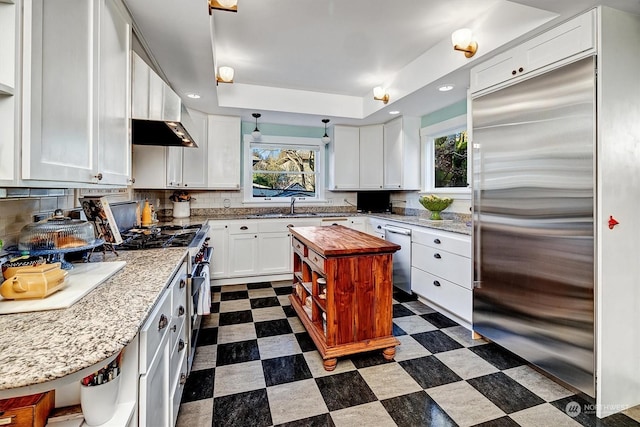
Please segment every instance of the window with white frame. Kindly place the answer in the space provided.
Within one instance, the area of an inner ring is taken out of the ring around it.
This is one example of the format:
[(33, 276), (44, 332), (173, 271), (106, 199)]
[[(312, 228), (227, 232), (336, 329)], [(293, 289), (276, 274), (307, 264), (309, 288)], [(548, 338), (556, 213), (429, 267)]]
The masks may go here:
[(323, 198), (324, 166), (324, 148), (319, 139), (311, 138), (262, 136), (260, 141), (254, 141), (250, 134), (244, 136), (244, 195), (245, 201), (254, 202), (287, 202), (294, 198), (301, 200), (319, 200)]
[(424, 191), (431, 192), (454, 193), (470, 193), (470, 163), (467, 153), (467, 145), (468, 141), (466, 115), (462, 115), (431, 126), (421, 129), (423, 143), (424, 163)]

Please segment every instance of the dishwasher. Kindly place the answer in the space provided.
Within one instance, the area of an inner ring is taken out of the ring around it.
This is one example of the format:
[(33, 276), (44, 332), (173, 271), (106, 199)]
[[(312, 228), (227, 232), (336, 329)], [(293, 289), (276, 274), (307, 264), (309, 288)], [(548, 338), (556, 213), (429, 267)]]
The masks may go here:
[(399, 245), (401, 249), (393, 254), (393, 285), (404, 292), (411, 294), (411, 229), (403, 228), (386, 224), (382, 228), (385, 233), (385, 240)]

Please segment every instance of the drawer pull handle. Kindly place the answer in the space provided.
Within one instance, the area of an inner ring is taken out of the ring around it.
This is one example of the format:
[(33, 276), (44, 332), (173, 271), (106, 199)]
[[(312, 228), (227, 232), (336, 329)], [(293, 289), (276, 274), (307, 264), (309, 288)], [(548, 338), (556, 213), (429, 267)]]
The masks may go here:
[(181, 289), (185, 287), (186, 285), (186, 281), (185, 279), (181, 279), (179, 284), (179, 288)]
[(434, 256), (434, 258), (439, 259), (441, 259), (441, 255), (439, 253), (435, 253)]
[(16, 416), (14, 415), (12, 415), (8, 417), (0, 418), (0, 426), (14, 424), (14, 419)]
[(240, 230), (248, 230), (248, 227), (246, 226), (242, 226), (241, 225)]
[(172, 332), (174, 332), (174, 334), (177, 330), (177, 324), (174, 324), (171, 328)]
[(440, 239), (436, 238), (435, 240), (434, 238), (434, 243), (437, 244), (441, 244), (441, 243)]
[(182, 306), (179, 306), (178, 311), (178, 316), (183, 316), (185, 314), (185, 310), (184, 306), (180, 305)]
[(162, 314), (159, 320), (158, 326), (158, 330), (161, 330), (165, 328), (168, 324), (169, 323), (168, 319), (166, 315)]
[(319, 261), (317, 257), (314, 257), (314, 262), (318, 262)]
[(185, 347), (185, 343), (184, 340), (180, 339), (178, 345), (178, 352), (182, 351)]
[(288, 228), (293, 227), (295, 226), (292, 224), (288, 224), (286, 227)]
[(435, 280), (433, 282), (434, 287), (435, 286), (440, 287), (441, 285), (439, 281)]

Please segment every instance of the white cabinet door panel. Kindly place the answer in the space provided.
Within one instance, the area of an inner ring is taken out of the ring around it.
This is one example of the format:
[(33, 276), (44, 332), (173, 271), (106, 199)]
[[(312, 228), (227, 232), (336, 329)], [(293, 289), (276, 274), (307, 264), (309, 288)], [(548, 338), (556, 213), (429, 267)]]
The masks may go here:
[(241, 163), (241, 126), (240, 117), (214, 116), (209, 116), (208, 121), (208, 188), (213, 189), (240, 189)]
[(258, 248), (259, 254), (259, 274), (275, 274), (288, 273), (292, 272), (291, 267), (291, 246), (291, 235), (287, 232), (279, 233), (259, 233), (259, 244)]
[(359, 163), (359, 189), (376, 190), (383, 188), (383, 169), (384, 165), (383, 140), (384, 129), (383, 125), (360, 126)]

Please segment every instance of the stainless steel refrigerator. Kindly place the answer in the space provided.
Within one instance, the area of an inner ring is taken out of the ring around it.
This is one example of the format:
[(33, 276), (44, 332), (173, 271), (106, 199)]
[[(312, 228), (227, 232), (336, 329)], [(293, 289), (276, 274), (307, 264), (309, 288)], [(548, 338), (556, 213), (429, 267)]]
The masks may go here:
[(590, 396), (594, 396), (594, 246), (596, 84), (595, 57), (589, 57), (490, 93), (472, 99), (473, 142), (474, 252), (473, 328), (477, 332)]

